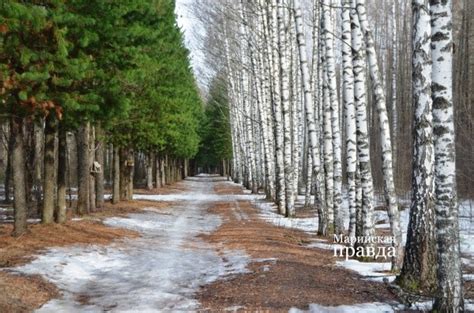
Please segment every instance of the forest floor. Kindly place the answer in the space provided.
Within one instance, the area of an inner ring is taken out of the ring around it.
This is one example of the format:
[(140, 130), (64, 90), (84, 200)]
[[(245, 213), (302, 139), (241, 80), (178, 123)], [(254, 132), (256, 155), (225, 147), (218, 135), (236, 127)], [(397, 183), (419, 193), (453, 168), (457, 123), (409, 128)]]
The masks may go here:
[(29, 233), (19, 238), (10, 238), (11, 225), (0, 225), (0, 312), (29, 312), (40, 307), (39, 312), (118, 312), (197, 311), (208, 312), (223, 311), (298, 312), (309, 309), (313, 312), (388, 312), (400, 308), (397, 297), (378, 278), (388, 277), (386, 263), (363, 263), (334, 257), (330, 240), (315, 235), (314, 212), (300, 209), (300, 218), (288, 220), (277, 215), (261, 195), (250, 195), (238, 185), (213, 176), (191, 178), (155, 191), (136, 190), (135, 200), (114, 205), (107, 204), (104, 210), (81, 218), (75, 218), (64, 225), (47, 226), (31, 225)]
[(53, 284), (40, 275), (33, 275), (22, 274), (12, 271), (12, 267), (26, 264), (32, 261), (35, 256), (55, 247), (67, 247), (75, 245), (107, 245), (119, 239), (127, 237), (132, 238), (139, 236), (137, 232), (123, 228), (113, 228), (102, 223), (103, 219), (113, 216), (125, 216), (130, 213), (138, 212), (151, 204), (147, 201), (132, 201), (128, 202), (122, 202), (116, 205), (108, 203), (100, 211), (78, 218), (69, 216), (69, 221), (62, 225), (44, 225), (36, 223), (36, 220), (30, 220), (30, 225), (27, 233), (17, 238), (10, 236), (13, 229), (11, 223), (0, 224), (0, 312), (29, 312), (39, 307), (49, 300), (60, 296), (60, 290)]
[[(336, 266), (336, 259), (330, 250), (309, 247), (315, 236), (299, 230), (273, 225), (260, 218), (259, 211), (250, 201), (240, 200), (231, 202), (217, 202), (207, 210), (212, 214), (219, 214), (223, 220), (223, 224), (212, 234), (201, 236), (207, 241), (218, 247), (218, 251), (228, 249), (245, 251), (251, 258), (247, 273), (214, 282), (201, 288), (198, 297), (204, 310), (215, 311), (224, 308), (232, 308), (255, 312), (287, 312), (292, 308), (307, 309), (309, 304), (314, 303), (325, 306), (336, 306), (378, 302), (380, 303), (393, 302), (397, 299), (383, 284), (362, 279), (357, 273)], [(214, 188), (217, 194), (233, 194), (242, 192), (241, 187), (227, 183), (217, 183)]]

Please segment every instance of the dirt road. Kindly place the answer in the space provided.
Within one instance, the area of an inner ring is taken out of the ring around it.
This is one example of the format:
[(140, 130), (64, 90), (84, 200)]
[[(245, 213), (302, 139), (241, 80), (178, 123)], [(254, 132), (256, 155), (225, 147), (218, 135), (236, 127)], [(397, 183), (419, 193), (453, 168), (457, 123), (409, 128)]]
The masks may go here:
[[(58, 287), (62, 296), (51, 300), (41, 307), (37, 312), (146, 312), (248, 310), (287, 311), (291, 308), (307, 309), (309, 304), (336, 305), (372, 302), (389, 302), (395, 298), (380, 284), (363, 280), (354, 273), (335, 266), (331, 252), (307, 247), (316, 238), (310, 234), (269, 224), (261, 219), (253, 202), (263, 200), (263, 196), (244, 193), (241, 187), (219, 177), (203, 176), (182, 181), (173, 193), (159, 195), (146, 193), (136, 195), (136, 199), (149, 201), (150, 205), (141, 212), (133, 213), (123, 217), (110, 217), (103, 220), (106, 225), (128, 229), (138, 232), (140, 236), (116, 241), (110, 245), (78, 245), (50, 249), (29, 263), (14, 269), (20, 273), (41, 275)], [(154, 201), (161, 205), (153, 206)]]

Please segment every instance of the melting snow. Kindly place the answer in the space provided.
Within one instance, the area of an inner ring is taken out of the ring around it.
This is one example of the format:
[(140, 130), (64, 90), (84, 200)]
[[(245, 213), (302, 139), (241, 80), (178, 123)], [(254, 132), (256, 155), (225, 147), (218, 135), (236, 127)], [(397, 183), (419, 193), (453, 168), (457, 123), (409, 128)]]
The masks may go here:
[(318, 223), (318, 217), (304, 218), (287, 218), (277, 213), (276, 205), (266, 201), (262, 201), (259, 199), (253, 201), (253, 203), (260, 211), (260, 217), (266, 221), (271, 223), (279, 227), (292, 228), (301, 230), (306, 232), (313, 233), (316, 231)]
[(336, 264), (343, 267), (354, 271), (358, 273), (362, 276), (383, 276), (387, 274), (380, 272), (386, 271), (390, 271), (391, 267), (391, 264), (386, 262), (360, 262), (356, 260), (352, 260), (337, 261)]
[[(93, 245), (51, 249), (30, 263), (14, 270), (30, 274), (41, 274), (60, 288), (63, 293), (63, 298), (50, 301), (37, 311), (39, 312), (101, 312), (105, 311), (120, 312), (189, 311), (199, 309), (199, 304), (193, 297), (198, 288), (223, 276), (245, 272), (250, 258), (242, 251), (224, 251), (220, 253), (196, 236), (214, 231), (221, 223), (219, 216), (207, 213), (208, 201), (219, 197), (210, 195), (209, 184), (200, 184), (198, 188), (202, 197), (188, 196), (190, 201), (175, 207), (164, 214), (151, 208), (141, 214), (130, 214), (128, 218), (116, 217), (104, 220), (107, 225), (131, 229), (140, 232), (142, 237), (134, 239), (129, 239), (104, 247)], [(78, 302), (77, 295), (87, 300), (85, 305)]]
[(252, 195), (248, 194), (242, 195), (221, 195), (213, 194), (191, 193), (183, 193), (179, 194), (152, 195), (144, 194), (138, 194), (134, 195), (133, 199), (138, 200), (164, 201), (172, 202), (187, 201), (195, 201), (218, 202), (224, 201), (247, 200), (251, 200), (257, 198), (264, 198), (264, 196)]

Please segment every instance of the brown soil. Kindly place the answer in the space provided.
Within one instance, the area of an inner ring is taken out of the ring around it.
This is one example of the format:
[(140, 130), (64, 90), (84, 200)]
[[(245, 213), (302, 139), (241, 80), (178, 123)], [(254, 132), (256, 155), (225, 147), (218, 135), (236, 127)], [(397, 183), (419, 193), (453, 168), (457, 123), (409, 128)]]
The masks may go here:
[[(203, 237), (211, 243), (223, 249), (232, 249), (243, 250), (256, 260), (248, 266), (250, 273), (238, 275), (225, 280), (217, 281), (202, 288), (198, 296), (204, 311), (220, 311), (230, 307), (239, 308), (239, 311), (262, 312), (287, 312), (292, 307), (307, 309), (310, 302), (330, 306), (370, 302), (384, 302), (397, 300), (382, 284), (363, 280), (355, 273), (335, 266), (335, 259), (330, 251), (304, 247), (312, 239), (310, 235), (300, 231), (274, 226), (259, 219), (255, 208), (247, 200), (232, 203), (218, 203), (209, 210), (213, 213), (220, 214), (224, 222), (216, 232)], [(220, 184), (214, 189), (219, 193), (242, 193), (239, 187)]]
[(35, 275), (20, 275), (9, 272), (6, 268), (28, 263), (34, 256), (51, 247), (59, 247), (77, 244), (95, 244), (106, 245), (115, 240), (126, 237), (137, 237), (138, 233), (125, 229), (108, 227), (101, 222), (103, 218), (111, 216), (121, 216), (131, 213), (140, 211), (145, 208), (150, 207), (158, 208), (169, 204), (145, 201), (128, 201), (113, 205), (107, 202), (102, 210), (82, 217), (81, 221), (69, 221), (62, 225), (44, 225), (38, 224), (30, 225), (27, 233), (19, 238), (11, 237), (12, 225), (8, 224), (0, 225), (0, 312), (30, 312), (39, 307), (51, 299), (59, 297), (59, 293), (56, 287), (39, 276)]

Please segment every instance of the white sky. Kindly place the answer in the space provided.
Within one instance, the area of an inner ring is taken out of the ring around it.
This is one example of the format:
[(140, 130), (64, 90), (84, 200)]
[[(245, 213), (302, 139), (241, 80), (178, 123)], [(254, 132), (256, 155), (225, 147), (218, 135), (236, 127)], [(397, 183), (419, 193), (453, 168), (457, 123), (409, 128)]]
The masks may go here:
[(205, 57), (200, 46), (201, 44), (200, 39), (205, 31), (201, 24), (195, 17), (193, 11), (193, 6), (197, 0), (176, 0), (176, 8), (175, 12), (177, 19), (178, 26), (184, 31), (185, 37), (185, 42), (186, 46), (190, 52), (191, 58), (191, 63), (197, 80), (201, 87), (206, 84), (203, 81), (203, 76), (198, 73), (203, 73), (203, 66), (205, 63)]

